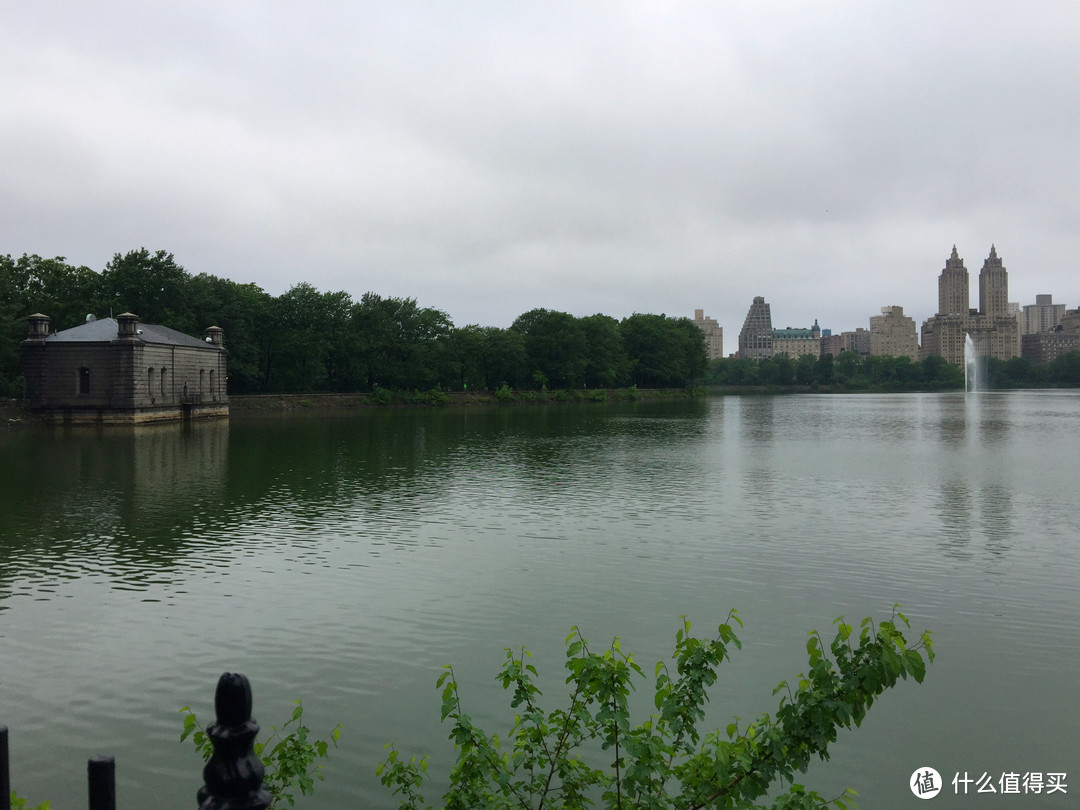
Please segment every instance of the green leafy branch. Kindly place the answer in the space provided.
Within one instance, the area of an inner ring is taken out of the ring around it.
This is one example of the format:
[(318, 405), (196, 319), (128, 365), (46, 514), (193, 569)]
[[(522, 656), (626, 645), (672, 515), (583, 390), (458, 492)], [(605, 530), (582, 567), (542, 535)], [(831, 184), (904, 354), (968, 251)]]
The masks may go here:
[(11, 791), (10, 796), (10, 807), (14, 810), (50, 810), (50, 803), (47, 799), (39, 804), (32, 807), (28, 806), (28, 800), (18, 795), (15, 791)]
[[(742, 728), (737, 718), (723, 730), (699, 731), (718, 668), (740, 644), (733, 625), (743, 626), (734, 610), (712, 638), (696, 638), (686, 617), (677, 633), (672, 662), (658, 662), (654, 671), (654, 714), (637, 726), (630, 721), (629, 696), (645, 673), (615, 638), (606, 650), (594, 653), (576, 626), (566, 638), (566, 663), (569, 704), (547, 712), (540, 707), (537, 673), (528, 650), (507, 650), (504, 664), (496, 678), (511, 695), (514, 717), (505, 752), (499, 737), (480, 730), (463, 710), (453, 667), (445, 667), (436, 684), (442, 691), (442, 721), (449, 721), (457, 758), (441, 805), (446, 808), (585, 808), (599, 800), (608, 808), (751, 808), (778, 783), (786, 787), (770, 805), (775, 810), (852, 806), (853, 790), (829, 800), (793, 781), (796, 773), (804, 773), (815, 756), (825, 760), (840, 727), (858, 726), (878, 695), (901, 679), (924, 680), (927, 662), (935, 657), (929, 631), (909, 646), (899, 626), (909, 627), (907, 618), (896, 610), (877, 627), (869, 617), (862, 622), (856, 643), (851, 625), (838, 618), (835, 637), (827, 647), (819, 633), (812, 632), (807, 643), (808, 670), (792, 683), (780, 682), (773, 694), (782, 694), (775, 716), (767, 713)], [(376, 769), (382, 783), (398, 797), (400, 810), (428, 808), (421, 790), (427, 777), (428, 758), (405, 760), (391, 743), (387, 757)], [(605, 751), (611, 762), (607, 768), (594, 767)]]

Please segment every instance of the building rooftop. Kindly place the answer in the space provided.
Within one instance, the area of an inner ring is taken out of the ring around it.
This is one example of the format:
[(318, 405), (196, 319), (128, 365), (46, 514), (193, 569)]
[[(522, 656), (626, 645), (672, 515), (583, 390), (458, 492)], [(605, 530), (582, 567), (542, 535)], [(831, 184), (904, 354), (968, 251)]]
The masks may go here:
[[(103, 318), (84, 323), (78, 326), (53, 333), (46, 338), (46, 342), (109, 342), (117, 340), (119, 324), (115, 318)], [(138, 323), (136, 339), (145, 343), (206, 348), (209, 344), (200, 339), (161, 325)]]

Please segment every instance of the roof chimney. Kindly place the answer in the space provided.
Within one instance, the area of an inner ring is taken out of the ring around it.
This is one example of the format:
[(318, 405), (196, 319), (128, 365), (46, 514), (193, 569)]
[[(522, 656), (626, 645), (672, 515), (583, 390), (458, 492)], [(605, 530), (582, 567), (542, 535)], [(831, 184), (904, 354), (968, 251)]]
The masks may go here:
[(130, 312), (126, 312), (117, 316), (118, 328), (117, 337), (120, 339), (133, 339), (137, 338), (138, 334), (137, 330), (138, 316)]
[(28, 340), (34, 340), (43, 341), (49, 334), (50, 317), (40, 313), (31, 314), (27, 319), (28, 325)]

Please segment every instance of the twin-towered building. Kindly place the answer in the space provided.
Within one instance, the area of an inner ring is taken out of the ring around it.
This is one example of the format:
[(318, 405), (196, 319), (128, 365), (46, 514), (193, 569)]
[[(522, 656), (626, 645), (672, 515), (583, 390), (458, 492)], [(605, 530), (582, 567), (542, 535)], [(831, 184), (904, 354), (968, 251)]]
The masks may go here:
[(938, 313), (924, 322), (922, 327), (920, 357), (940, 356), (956, 366), (963, 366), (966, 336), (970, 335), (979, 355), (1005, 360), (1021, 356), (1020, 325), (1017, 315), (1019, 307), (1008, 302), (1008, 278), (1007, 271), (993, 245), (979, 275), (979, 309), (970, 309), (969, 274), (955, 247), (939, 277)]
[(955, 246), (938, 279), (938, 312), (922, 324), (921, 337), (914, 320), (899, 306), (883, 306), (880, 315), (870, 317), (869, 328), (833, 335), (819, 327), (816, 320), (809, 329), (773, 329), (769, 304), (761, 296), (754, 298), (739, 335), (738, 357), (760, 359), (782, 354), (790, 356), (838, 354), (844, 350), (866, 355), (885, 355), (916, 360), (937, 355), (958, 366), (963, 366), (965, 338), (970, 334), (980, 355), (1006, 360), (1020, 355), (1042, 363), (1064, 352), (1080, 350), (1080, 310), (1067, 311), (1064, 304), (1053, 304), (1050, 295), (1038, 295), (1035, 304), (1022, 308), (1008, 300), (1008, 273), (993, 244), (979, 274), (979, 308), (970, 308), (970, 284), (968, 271)]

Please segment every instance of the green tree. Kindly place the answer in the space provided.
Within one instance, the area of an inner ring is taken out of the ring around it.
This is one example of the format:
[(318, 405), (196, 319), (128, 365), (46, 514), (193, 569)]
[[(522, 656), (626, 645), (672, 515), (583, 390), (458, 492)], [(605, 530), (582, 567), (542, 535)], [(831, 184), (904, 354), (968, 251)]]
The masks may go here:
[(629, 381), (629, 363), (622, 341), (619, 322), (615, 318), (601, 314), (597, 314), (579, 319), (584, 336), (586, 347), (585, 386), (592, 388), (611, 388), (623, 385)]
[(273, 298), (254, 283), (241, 284), (201, 272), (189, 279), (184, 311), (177, 322), (169, 325), (186, 333), (198, 336), (209, 326), (215, 325), (224, 329), (225, 343), (228, 353), (228, 389), (230, 393), (241, 394), (261, 393), (266, 390), (267, 369), (264, 364), (270, 359), (270, 348), (275, 335), (272, 325), (270, 311)]
[(26, 336), (26, 317), (39, 312), (49, 316), (53, 330), (70, 328), (84, 322), (87, 313), (93, 312), (94, 302), (98, 296), (99, 276), (87, 267), (69, 265), (63, 257), (45, 259), (37, 255), (24, 255), (15, 261), (10, 255), (0, 256), (0, 396), (21, 396), (21, 372), (19, 364), (19, 345)]
[(0, 397), (17, 396), (15, 389), (20, 378), (19, 356), (18, 352), (19, 342), (25, 337), (26, 331), (19, 304), (16, 298), (17, 288), (15, 273), (15, 264), (10, 255), (0, 255)]
[(819, 357), (815, 366), (815, 381), (821, 385), (832, 385), (835, 380), (835, 374), (834, 357), (830, 352), (820, 357)]
[(797, 385), (808, 386), (815, 382), (816, 371), (819, 358), (813, 355), (802, 355), (796, 360), (795, 373), (795, 381)]
[(793, 384), (795, 379), (795, 364), (787, 354), (781, 354), (763, 360), (759, 363), (761, 383), (768, 385), (789, 386)]
[(448, 316), (440, 310), (419, 307), (414, 298), (385, 298), (368, 291), (353, 308), (351, 321), (368, 391), (378, 387), (397, 390), (414, 389), (428, 389), (453, 382), (454, 373), (449, 363), (449, 340), (453, 326)]
[(329, 347), (329, 338), (324, 326), (325, 313), (323, 294), (306, 281), (292, 286), (288, 291), (272, 301), (270, 309), (272, 323), (276, 332), (273, 373), (270, 390), (293, 392), (326, 390), (327, 368), (325, 363)]
[(71, 265), (62, 257), (44, 260), (41, 256), (24, 254), (14, 263), (8, 256), (0, 269), (0, 287), (4, 288), (4, 299), (14, 304), (19, 320), (38, 312), (49, 315), (53, 329), (66, 329), (83, 323), (87, 314), (94, 312), (94, 302), (99, 292), (100, 277), (88, 267)]
[(835, 381), (844, 384), (848, 384), (856, 374), (861, 374), (862, 360), (861, 356), (853, 351), (843, 351), (834, 360), (834, 369)]
[(942, 356), (932, 355), (920, 360), (923, 382), (927, 387), (937, 389), (964, 388), (964, 370), (947, 362)]
[(1080, 352), (1073, 351), (1059, 356), (1050, 363), (1045, 375), (1053, 384), (1074, 387), (1080, 386)]
[(482, 326), (470, 324), (463, 327), (451, 328), (447, 344), (448, 375), (453, 377), (453, 388), (460, 390), (478, 390), (486, 387), (483, 369), (483, 352), (484, 336)]
[(522, 387), (525, 383), (528, 372), (528, 361), (524, 336), (515, 330), (496, 327), (483, 327), (482, 365), (488, 390), (495, 390), (504, 384), (513, 388)]
[(489, 326), (469, 325), (463, 328), (453, 330), (450, 343), (450, 355), (454, 358), (452, 366), (460, 377), (460, 386), (473, 390), (481, 389), (492, 391), (503, 385), (518, 387), (525, 381), (527, 362), (523, 336), (517, 331)]
[(675, 326), (682, 333), (687, 366), (687, 383), (702, 382), (708, 365), (708, 351), (704, 333), (690, 318), (682, 317), (675, 320)]
[(733, 386), (754, 386), (760, 384), (760, 369), (758, 361), (747, 358), (721, 358), (711, 362), (714, 384)]
[(99, 299), (103, 314), (114, 315), (127, 311), (138, 315), (143, 322), (169, 326), (178, 322), (183, 316), (189, 276), (182, 266), (176, 263), (172, 254), (162, 250), (151, 253), (144, 247), (122, 255), (116, 253), (101, 274)]
[[(924, 680), (927, 659), (934, 660), (930, 633), (923, 633), (918, 643), (909, 646), (901, 629), (909, 624), (901, 612), (876, 625), (867, 617), (857, 631), (839, 618), (834, 639), (828, 645), (816, 631), (807, 641), (808, 670), (790, 682), (782, 681), (772, 693), (781, 695), (778, 710), (745, 724), (737, 717), (726, 729), (703, 732), (698, 727), (721, 664), (729, 658), (729, 649), (742, 647), (732, 624), (742, 625), (734, 611), (711, 639), (692, 636), (687, 619), (677, 633), (672, 665), (661, 660), (653, 670), (653, 710), (644, 722), (633, 723), (630, 696), (646, 673), (615, 639), (608, 648), (595, 652), (575, 627), (565, 641), (569, 705), (548, 711), (541, 707), (536, 669), (527, 650), (507, 650), (504, 666), (496, 678), (512, 696), (513, 724), (504, 739), (479, 729), (465, 711), (454, 669), (446, 666), (436, 685), (442, 690), (442, 720), (449, 721), (457, 758), (442, 804), (443, 808), (585, 808), (600, 800), (603, 807), (695, 810), (699, 808), (759, 808), (757, 802), (771, 792), (773, 810), (807, 810), (827, 804), (850, 807), (851, 790), (830, 801), (795, 781), (795, 773), (804, 773), (815, 756), (825, 759), (840, 727), (858, 726), (877, 697), (901, 679)], [(377, 770), (383, 783), (399, 797), (401, 810), (428, 807), (421, 792), (427, 773), (427, 758), (405, 760), (393, 746)]]
[(704, 376), (708, 363), (704, 334), (693, 322), (685, 318), (671, 318), (665, 315), (636, 313), (622, 320), (620, 327), (624, 348), (629, 361), (632, 382), (639, 387), (661, 387), (684, 386), (700, 379)]
[(584, 385), (586, 368), (588, 363), (585, 334), (577, 318), (567, 313), (538, 308), (520, 315), (511, 326), (511, 330), (518, 332), (523, 338), (529, 375), (537, 388), (547, 384), (555, 388), (579, 388)]

